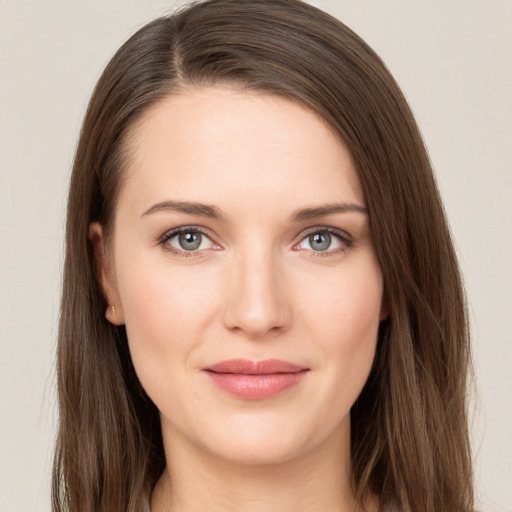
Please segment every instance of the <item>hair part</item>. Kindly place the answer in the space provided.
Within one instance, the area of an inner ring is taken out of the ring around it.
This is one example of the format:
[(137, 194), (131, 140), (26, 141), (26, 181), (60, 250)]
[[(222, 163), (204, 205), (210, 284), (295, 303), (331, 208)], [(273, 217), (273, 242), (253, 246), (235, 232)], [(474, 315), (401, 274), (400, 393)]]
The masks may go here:
[(165, 466), (158, 410), (141, 387), (131, 361), (124, 327), (115, 327), (105, 320), (106, 301), (94, 269), (94, 256), (88, 234), (91, 221), (101, 222), (108, 240), (115, 228), (115, 206), (130, 152), (130, 131), (149, 108), (168, 96), (192, 87), (229, 86), (245, 91), (273, 94), (300, 103), (319, 115), (335, 131), (351, 153), (364, 189), (376, 253), (383, 273), (389, 319), (381, 323), (376, 359), (367, 383), (351, 411), (351, 445), (353, 489), (361, 504), (372, 494), (378, 495), (384, 508), (393, 506), (406, 512), (445, 511), (468, 512), (473, 509), (472, 468), (467, 426), (466, 382), (470, 365), (469, 332), (463, 287), (449, 231), (428, 156), (407, 101), (383, 63), (370, 47), (342, 23), (312, 6), (296, 0), (208, 0), (147, 24), (122, 46), (105, 69), (90, 100), (75, 157), (69, 193), (66, 232), (66, 246), (57, 367), (60, 418), (53, 477), (53, 512), (110, 512), (114, 510), (140, 511)]

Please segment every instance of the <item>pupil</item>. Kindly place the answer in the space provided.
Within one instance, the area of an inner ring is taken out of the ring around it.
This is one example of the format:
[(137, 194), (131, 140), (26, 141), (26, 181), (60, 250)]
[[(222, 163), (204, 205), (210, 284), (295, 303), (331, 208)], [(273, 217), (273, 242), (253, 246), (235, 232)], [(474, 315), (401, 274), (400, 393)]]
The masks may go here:
[(196, 232), (187, 232), (179, 235), (179, 242), (181, 247), (186, 250), (192, 250), (196, 249), (200, 246), (201, 242), (201, 234)]
[(311, 246), (314, 250), (321, 251), (329, 248), (331, 241), (331, 236), (327, 233), (317, 233), (309, 237)]

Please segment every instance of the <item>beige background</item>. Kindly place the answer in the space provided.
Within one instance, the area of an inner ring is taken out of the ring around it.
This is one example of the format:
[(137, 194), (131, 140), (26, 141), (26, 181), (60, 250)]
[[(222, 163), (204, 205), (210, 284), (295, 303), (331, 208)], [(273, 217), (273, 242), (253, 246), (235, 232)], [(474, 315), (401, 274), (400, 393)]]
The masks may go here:
[[(65, 198), (71, 162), (81, 120), (93, 86), (107, 60), (126, 38), (146, 21), (168, 10), (173, 3), (161, 0), (0, 0), (0, 471), (0, 512), (49, 511), (50, 463), (54, 433), (55, 407), (53, 368), (59, 297)], [(512, 2), (508, 0), (326, 0), (311, 2), (335, 14), (368, 41), (385, 60), (409, 99), (430, 149), (465, 274), (473, 315), (477, 389), (473, 431), (478, 489), (483, 511), (512, 512), (512, 334), (508, 324), (512, 318), (512, 52)]]

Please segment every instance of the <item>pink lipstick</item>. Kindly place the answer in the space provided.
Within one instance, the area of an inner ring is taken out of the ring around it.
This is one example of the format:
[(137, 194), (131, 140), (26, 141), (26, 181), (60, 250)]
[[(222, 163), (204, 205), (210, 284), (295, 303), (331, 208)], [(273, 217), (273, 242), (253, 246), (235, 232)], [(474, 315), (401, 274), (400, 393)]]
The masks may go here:
[(309, 369), (284, 361), (275, 359), (260, 361), (251, 361), (240, 359), (234, 359), (218, 363), (203, 369), (214, 384), (223, 390), (238, 398), (249, 400), (260, 400), (272, 397), (298, 384), (303, 378)]

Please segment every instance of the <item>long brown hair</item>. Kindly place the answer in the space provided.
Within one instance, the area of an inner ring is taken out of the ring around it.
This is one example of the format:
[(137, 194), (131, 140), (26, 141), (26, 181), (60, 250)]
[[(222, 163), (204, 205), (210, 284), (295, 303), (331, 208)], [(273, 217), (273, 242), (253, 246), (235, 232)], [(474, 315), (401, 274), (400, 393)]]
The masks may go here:
[(384, 64), (368, 45), (338, 20), (298, 0), (212, 0), (193, 4), (178, 13), (155, 20), (142, 28), (120, 48), (101, 76), (88, 107), (75, 157), (68, 202), (65, 262), (57, 363), (60, 420), (53, 475), (53, 510), (75, 512), (139, 511), (165, 466), (158, 411), (140, 385), (131, 362), (124, 328), (111, 325), (103, 317), (107, 305), (94, 271), (94, 258), (87, 232), (92, 221), (100, 221), (108, 235), (112, 228), (117, 192), (122, 185), (123, 165), (129, 145), (128, 131), (151, 105), (190, 86), (223, 85), (282, 96), (304, 105), (321, 116), (341, 138), (351, 152), (365, 192), (375, 247), (384, 277), (388, 320), (381, 323), (376, 359), (367, 384), (351, 411), (352, 486), (361, 503), (371, 493), (377, 493), (383, 506), (410, 512), (467, 512), (473, 509), (472, 469), (467, 427), (466, 381), (470, 362), (468, 325), (464, 294), (452, 242), (429, 159), (408, 104)]

